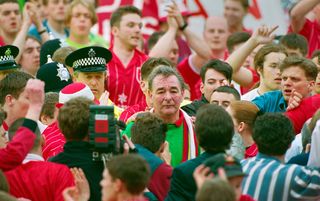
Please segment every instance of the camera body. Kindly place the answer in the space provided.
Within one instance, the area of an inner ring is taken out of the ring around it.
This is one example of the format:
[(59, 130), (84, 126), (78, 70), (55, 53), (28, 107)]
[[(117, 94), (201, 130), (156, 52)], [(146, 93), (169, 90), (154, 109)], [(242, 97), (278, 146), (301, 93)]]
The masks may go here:
[(94, 161), (99, 161), (103, 160), (101, 156), (106, 156), (110, 157), (117, 154), (123, 152), (123, 141), (120, 137), (120, 129), (114, 116), (114, 106), (108, 106), (90, 105), (89, 130), (89, 141), (91, 145), (93, 150), (93, 154), (92, 156)]

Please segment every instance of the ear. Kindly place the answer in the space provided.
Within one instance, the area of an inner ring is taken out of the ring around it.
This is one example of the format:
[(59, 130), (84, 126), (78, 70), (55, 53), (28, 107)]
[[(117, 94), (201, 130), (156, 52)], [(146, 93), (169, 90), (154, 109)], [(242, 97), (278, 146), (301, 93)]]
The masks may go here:
[(152, 95), (152, 91), (148, 89), (147, 91), (147, 95), (150, 99), (151, 101), (153, 97)]
[(125, 184), (119, 179), (115, 179), (114, 184), (114, 188), (116, 192), (123, 192), (123, 191), (125, 188)]
[(41, 147), (43, 147), (45, 144), (45, 140), (44, 135), (41, 135), (40, 142)]
[(313, 91), (315, 85), (315, 81), (313, 80), (311, 81), (309, 81), (308, 86), (308, 88), (309, 92)]
[(117, 36), (119, 32), (119, 27), (115, 26), (114, 26), (111, 28), (111, 32), (113, 36)]
[(49, 121), (52, 119), (46, 115), (41, 115), (40, 118), (40, 120), (43, 124), (48, 125), (49, 125)]
[(200, 90), (203, 95), (204, 92), (204, 83), (202, 81), (200, 85)]
[(246, 126), (246, 125), (244, 122), (240, 122), (237, 127), (238, 133), (240, 133), (244, 131)]
[(11, 95), (9, 94), (10, 95), (6, 95), (4, 104), (6, 104), (8, 106), (12, 106), (14, 103), (16, 99)]
[(162, 143), (158, 151), (159, 153), (163, 153), (165, 149), (165, 143)]
[(140, 87), (143, 92), (145, 91), (146, 83), (142, 80), (140, 80)]
[(258, 65), (257, 72), (260, 76), (261, 78), (263, 74), (263, 68), (259, 66)]

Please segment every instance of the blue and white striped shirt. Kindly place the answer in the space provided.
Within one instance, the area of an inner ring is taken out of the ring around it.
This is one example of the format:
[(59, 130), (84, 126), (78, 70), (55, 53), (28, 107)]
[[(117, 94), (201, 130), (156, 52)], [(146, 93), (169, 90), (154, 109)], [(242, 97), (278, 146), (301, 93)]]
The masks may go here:
[(244, 178), (242, 185), (243, 194), (251, 195), (255, 200), (264, 201), (283, 201), (306, 200), (314, 200), (320, 198), (320, 168), (310, 168), (293, 164), (282, 164), (281, 161), (273, 157), (259, 153), (256, 157), (242, 161), (243, 170), (248, 176)]

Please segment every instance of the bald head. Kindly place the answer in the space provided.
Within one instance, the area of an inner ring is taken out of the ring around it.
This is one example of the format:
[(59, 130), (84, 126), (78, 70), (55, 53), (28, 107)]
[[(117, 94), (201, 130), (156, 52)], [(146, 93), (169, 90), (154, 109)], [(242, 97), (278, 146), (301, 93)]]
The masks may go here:
[(217, 16), (211, 16), (209, 17), (208, 17), (205, 23), (204, 32), (204, 38), (207, 43), (213, 51), (224, 51), (226, 48), (226, 42), (229, 35), (228, 26), (227, 20), (223, 17)]

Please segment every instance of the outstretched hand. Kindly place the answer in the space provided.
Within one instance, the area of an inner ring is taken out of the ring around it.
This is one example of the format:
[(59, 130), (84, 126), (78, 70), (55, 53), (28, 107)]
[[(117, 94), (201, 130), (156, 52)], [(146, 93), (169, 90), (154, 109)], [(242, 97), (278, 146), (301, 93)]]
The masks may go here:
[(85, 201), (89, 200), (90, 196), (90, 190), (89, 185), (84, 173), (81, 168), (71, 168), (70, 170), (73, 175), (75, 183), (75, 186), (66, 188), (63, 192), (63, 197), (65, 201)]
[(252, 38), (254, 38), (258, 44), (266, 44), (272, 42), (275, 37), (275, 34), (272, 33), (278, 28), (278, 26), (268, 27), (264, 25), (260, 27), (253, 33)]

